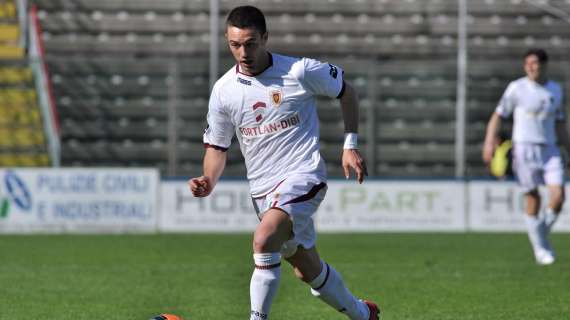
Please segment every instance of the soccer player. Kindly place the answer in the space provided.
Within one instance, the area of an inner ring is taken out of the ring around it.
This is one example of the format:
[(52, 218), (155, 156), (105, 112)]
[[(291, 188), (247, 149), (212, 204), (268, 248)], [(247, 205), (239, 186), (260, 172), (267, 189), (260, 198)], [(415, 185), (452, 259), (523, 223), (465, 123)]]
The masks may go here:
[(273, 298), (276, 294), (281, 276), (281, 259), (285, 259), (294, 269), (296, 276), (310, 286), (312, 294), (351, 319), (366, 320), (379, 319), (379, 310), (376, 304), (356, 298), (346, 287), (337, 271), (321, 259), (315, 246), (316, 236), (313, 217), (327, 190), (325, 164), (319, 152), (319, 127), (315, 102), (316, 96), (326, 96), (339, 99), (345, 124), (345, 141), (341, 161), (348, 180), (351, 169), (355, 172), (358, 182), (362, 183), (367, 173), (365, 163), (357, 148), (358, 106), (356, 92), (343, 78), (343, 71), (340, 67), (306, 58), (294, 58), (267, 51), (268, 34), (263, 13), (253, 6), (239, 6), (230, 11), (226, 23), (226, 39), (237, 64), (215, 83), (209, 102), (208, 126), (204, 134), (205, 153), (202, 176), (190, 179), (189, 184), (192, 194), (197, 197), (205, 197), (211, 193), (222, 173), (226, 162), (226, 153), (235, 132), (245, 161), (252, 199), (260, 222), (253, 235), (253, 258), (255, 266), (250, 284), (251, 320), (268, 319)]
[[(534, 252), (536, 262), (541, 265), (548, 265), (554, 263), (555, 255), (547, 237), (558, 217), (564, 201), (564, 176), (565, 166), (557, 144), (561, 143), (570, 154), (570, 144), (565, 119), (562, 88), (559, 84), (547, 78), (547, 53), (541, 49), (531, 49), (524, 55), (524, 70), (527, 76), (510, 82), (487, 126), (482, 159), (488, 164), (493, 156), (495, 141), (503, 119), (513, 115), (513, 146), (514, 169), (519, 185), (524, 193), (526, 205), (525, 223), (528, 231), (528, 236)], [(545, 183), (547, 187), (550, 200), (544, 212), (540, 215), (541, 198), (537, 188)]]

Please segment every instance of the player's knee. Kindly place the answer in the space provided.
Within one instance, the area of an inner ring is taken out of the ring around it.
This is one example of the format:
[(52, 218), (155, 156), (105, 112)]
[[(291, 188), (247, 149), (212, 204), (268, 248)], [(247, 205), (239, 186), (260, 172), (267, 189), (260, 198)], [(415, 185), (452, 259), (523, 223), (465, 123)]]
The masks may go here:
[(261, 223), (259, 224), (254, 233), (253, 246), (254, 252), (260, 253), (263, 252), (279, 252), (283, 243), (288, 240), (291, 235), (292, 229), (292, 223), (287, 214), (280, 211), (269, 211), (262, 219)]
[(530, 200), (540, 201), (540, 194), (538, 190), (536, 189), (534, 189), (529, 191), (525, 194), (527, 198), (530, 198)]
[(260, 253), (265, 252), (276, 252), (280, 251), (281, 246), (282, 242), (279, 238), (276, 231), (272, 229), (264, 228), (260, 228), (255, 231), (253, 239), (253, 248), (254, 252)]
[(556, 189), (552, 191), (550, 196), (552, 200), (552, 201), (556, 207), (561, 207), (565, 200), (565, 196), (563, 191), (560, 187), (560, 189)]

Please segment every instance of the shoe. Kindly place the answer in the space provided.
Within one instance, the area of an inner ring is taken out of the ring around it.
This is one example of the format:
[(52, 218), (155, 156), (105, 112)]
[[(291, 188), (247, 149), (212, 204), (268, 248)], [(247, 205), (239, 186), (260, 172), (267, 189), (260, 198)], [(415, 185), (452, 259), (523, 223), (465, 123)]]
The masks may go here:
[(370, 313), (369, 320), (379, 320), (380, 318), (380, 310), (378, 306), (374, 303), (370, 301), (364, 300), (363, 302), (368, 306)]
[(539, 249), (535, 251), (535, 257), (537, 264), (542, 265), (550, 265), (554, 263), (555, 261), (555, 257), (553, 252), (548, 250), (543, 249)]

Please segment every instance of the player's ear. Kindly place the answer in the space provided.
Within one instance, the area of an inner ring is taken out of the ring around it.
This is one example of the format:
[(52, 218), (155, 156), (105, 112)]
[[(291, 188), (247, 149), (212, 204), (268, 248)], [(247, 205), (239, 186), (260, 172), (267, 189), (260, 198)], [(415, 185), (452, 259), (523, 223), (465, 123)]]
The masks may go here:
[(268, 39), (268, 32), (266, 31), (265, 33), (261, 35), (261, 40), (262, 38), (263, 43), (266, 43)]

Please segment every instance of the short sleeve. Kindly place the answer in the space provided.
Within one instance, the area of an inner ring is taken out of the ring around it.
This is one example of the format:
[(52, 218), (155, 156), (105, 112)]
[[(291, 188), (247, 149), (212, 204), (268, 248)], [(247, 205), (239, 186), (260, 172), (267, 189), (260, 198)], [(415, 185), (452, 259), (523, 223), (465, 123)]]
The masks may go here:
[(230, 114), (225, 109), (219, 97), (217, 90), (214, 88), (210, 97), (208, 109), (207, 121), (208, 125), (203, 136), (203, 140), (205, 147), (212, 147), (219, 150), (226, 151), (229, 147), (235, 131), (233, 123), (232, 123)]
[(330, 64), (311, 59), (304, 58), (304, 72), (301, 81), (306, 90), (316, 95), (322, 95), (334, 98), (339, 97), (344, 89), (343, 84), (343, 78), (344, 72), (340, 67)]
[(517, 102), (515, 93), (514, 84), (510, 83), (504, 93), (500, 101), (495, 110), (495, 112), (503, 118), (508, 118), (513, 112)]

